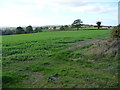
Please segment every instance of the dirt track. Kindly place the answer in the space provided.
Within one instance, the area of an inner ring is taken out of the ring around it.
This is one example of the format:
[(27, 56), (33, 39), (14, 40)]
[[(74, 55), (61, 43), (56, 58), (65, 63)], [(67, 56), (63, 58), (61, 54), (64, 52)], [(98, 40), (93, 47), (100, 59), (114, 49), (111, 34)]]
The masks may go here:
[(75, 45), (64, 50), (72, 50), (77, 48), (81, 48), (87, 45), (96, 44), (94, 43), (103, 42), (107, 40), (86, 40), (88, 41), (83, 41), (76, 43), (67, 43), (67, 45)]

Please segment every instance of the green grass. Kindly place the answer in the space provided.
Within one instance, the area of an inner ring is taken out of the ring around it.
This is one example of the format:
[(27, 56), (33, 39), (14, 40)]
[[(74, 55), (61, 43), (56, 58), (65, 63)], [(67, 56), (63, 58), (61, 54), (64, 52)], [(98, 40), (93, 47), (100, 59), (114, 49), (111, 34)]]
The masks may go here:
[[(114, 57), (110, 58), (105, 57), (89, 56), (84, 55), (83, 51), (84, 52), (92, 46), (87, 46), (80, 49), (70, 50), (63, 50), (68, 47), (72, 47), (74, 45), (68, 45), (65, 43), (71, 43), (95, 39), (106, 39), (109, 35), (110, 31), (106, 30), (83, 30), (79, 31), (66, 31), (46, 32), (42, 32), (33, 34), (13, 35), (6, 36), (2, 36), (3, 40), (3, 58), (2, 62), (3, 68), (3, 81), (4, 79), (3, 86), (5, 88), (29, 88), (27, 87), (36, 88), (41, 88), (39, 87), (48, 88), (75, 88), (80, 87), (93, 88), (97, 87), (101, 88), (108, 87), (117, 87), (117, 61), (112, 59), (114, 59)], [(57, 72), (59, 75), (57, 79), (55, 81), (47, 82), (48, 78), (49, 77), (56, 74)], [(84, 58), (84, 60), (80, 59), (77, 61), (73, 61), (72, 59), (78, 58), (80, 57)], [(93, 59), (97, 63), (93, 63), (86, 60), (88, 59)], [(104, 63), (105, 64), (100, 64), (100, 63)]]

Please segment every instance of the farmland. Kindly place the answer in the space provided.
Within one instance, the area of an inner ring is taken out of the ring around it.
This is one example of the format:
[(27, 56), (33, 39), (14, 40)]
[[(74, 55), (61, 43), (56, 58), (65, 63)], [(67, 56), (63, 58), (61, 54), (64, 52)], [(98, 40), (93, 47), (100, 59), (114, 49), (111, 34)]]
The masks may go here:
[[(93, 47), (93, 45), (88, 45), (81, 48), (78, 47), (73, 49), (67, 49), (67, 48), (75, 46), (75, 43), (79, 43), (84, 41), (95, 40), (107, 40), (109, 36), (110, 32), (110, 30), (80, 30), (76, 31), (56, 31), (44, 32), (28, 34), (14, 35), (2, 36), (2, 50), (3, 58), (2, 56), (3, 76), (3, 87), (6, 88), (102, 88), (117, 87), (118, 83), (117, 72), (117, 60), (113, 59), (115, 58), (111, 56), (103, 56), (105, 57), (87, 55), (86, 53), (89, 49)], [(58, 77), (53, 81), (48, 82), (48, 78), (58, 73)]]

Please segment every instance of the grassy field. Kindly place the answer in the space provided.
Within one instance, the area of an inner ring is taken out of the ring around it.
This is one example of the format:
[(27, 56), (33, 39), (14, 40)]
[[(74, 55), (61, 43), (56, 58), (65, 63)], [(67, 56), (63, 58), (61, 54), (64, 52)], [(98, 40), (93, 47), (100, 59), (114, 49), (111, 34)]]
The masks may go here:
[[(82, 48), (79, 48), (71, 50), (66, 50), (66, 48), (74, 46), (75, 45), (70, 45), (66, 43), (75, 43), (88, 40), (105, 39), (105, 41), (108, 37), (110, 32), (109, 30), (82, 30), (80, 31), (59, 31), (47, 32), (43, 32), (32, 34), (10, 35), (6, 36), (2, 36), (3, 40), (3, 46), (2, 50), (3, 54), (2, 62), (3, 68), (3, 87), (6, 88), (94, 88), (117, 87), (117, 82), (118, 84), (117, 77), (117, 61), (113, 59), (115, 58), (113, 57), (106, 57), (92, 56), (88, 56), (84, 54), (86, 51), (92, 47), (92, 45), (89, 45)], [(48, 82), (48, 78), (54, 75), (58, 73), (58, 77), (54, 80), (56, 81), (50, 80), (52, 81)], [(75, 59), (79, 59), (77, 60), (75, 62)]]

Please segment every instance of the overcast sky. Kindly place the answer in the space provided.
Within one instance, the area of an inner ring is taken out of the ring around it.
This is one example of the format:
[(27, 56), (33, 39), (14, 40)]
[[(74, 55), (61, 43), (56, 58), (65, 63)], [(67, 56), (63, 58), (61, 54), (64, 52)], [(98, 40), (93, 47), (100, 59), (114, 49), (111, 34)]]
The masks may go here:
[(118, 1), (120, 0), (0, 0), (0, 26), (26, 26), (30, 25), (34, 26), (49, 25), (65, 25), (72, 24), (74, 20), (79, 19), (81, 19), (82, 20), (84, 24), (96, 24), (97, 21), (102, 21), (102, 25), (117, 25), (118, 23)]

